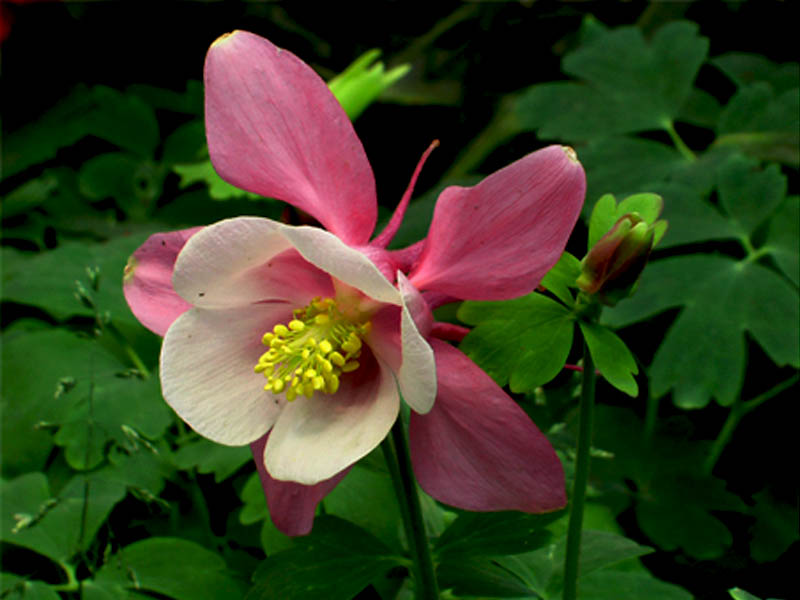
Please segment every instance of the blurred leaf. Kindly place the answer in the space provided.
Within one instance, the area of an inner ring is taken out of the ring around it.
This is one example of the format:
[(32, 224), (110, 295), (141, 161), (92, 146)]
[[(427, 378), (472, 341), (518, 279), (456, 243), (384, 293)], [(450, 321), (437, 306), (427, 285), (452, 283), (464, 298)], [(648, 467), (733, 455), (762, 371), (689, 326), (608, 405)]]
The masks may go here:
[(296, 540), (292, 548), (273, 555), (259, 566), (253, 577), (255, 584), (246, 596), (247, 600), (269, 599), (296, 600), (349, 600), (368, 585), (374, 579), (381, 576), (394, 566), (407, 564), (407, 560), (394, 554), (368, 532), (346, 521), (333, 517), (323, 516), (316, 519), (312, 533)]
[(573, 306), (574, 300), (569, 288), (574, 288), (576, 280), (580, 275), (580, 261), (575, 257), (567, 252), (564, 252), (557, 263), (548, 272), (541, 281), (539, 285), (552, 293), (568, 307)]
[(463, 558), (476, 556), (490, 557), (527, 552), (543, 546), (550, 539), (550, 532), (545, 529), (547, 525), (561, 516), (563, 511), (537, 515), (514, 512), (480, 513), (462, 513), (445, 531), (436, 542), (434, 552), (442, 562), (459, 563)]
[(179, 92), (154, 86), (139, 84), (130, 85), (126, 90), (126, 94), (137, 96), (154, 108), (167, 110), (180, 113), (202, 116), (203, 112), (203, 83), (194, 79), (186, 82), (186, 92)]
[(779, 93), (798, 87), (800, 83), (800, 67), (797, 62), (777, 65), (762, 55), (734, 52), (730, 52), (711, 59), (710, 63), (718, 68), (740, 87), (756, 82), (767, 82)]
[(459, 348), (467, 354), (501, 386), (508, 384), (514, 393), (529, 392), (549, 381), (559, 373), (565, 363), (572, 344), (574, 314), (559, 303), (539, 293), (534, 293), (512, 300), (497, 302), (464, 302), (458, 312), (459, 319), (475, 327), (462, 342)]
[(632, 397), (638, 396), (638, 386), (633, 376), (639, 373), (635, 359), (623, 341), (610, 330), (600, 325), (579, 320), (579, 325), (596, 366), (608, 383)]
[(690, 91), (689, 95), (680, 112), (677, 116), (677, 121), (685, 122), (694, 125), (711, 129), (715, 128), (722, 111), (722, 107), (715, 97), (708, 93), (702, 90), (695, 88)]
[(800, 238), (800, 197), (793, 196), (786, 199), (784, 203), (773, 216), (770, 222), (765, 248), (769, 251), (784, 274), (796, 285), (800, 285), (800, 248), (798, 242)]
[(0, 573), (0, 596), (5, 600), (60, 600), (60, 595), (47, 584), (40, 581), (30, 580), (8, 573)]
[[(125, 487), (93, 477), (75, 476), (55, 499), (51, 496), (47, 479), (43, 473), (28, 473), (13, 480), (0, 482), (0, 493), (2, 513), (2, 540), (33, 550), (58, 562), (63, 562), (92, 543), (97, 530), (107, 517), (113, 506), (125, 496)], [(19, 527), (19, 518), (30, 519), (30, 526)]]
[(221, 556), (193, 542), (178, 538), (155, 537), (143, 540), (126, 546), (108, 560), (96, 575), (93, 584), (118, 598), (128, 598), (126, 591), (141, 590), (152, 592), (177, 600), (195, 600), (199, 598), (210, 600), (225, 600), (242, 597), (247, 586), (230, 572)]
[(247, 525), (257, 522), (269, 517), (268, 509), (267, 507), (263, 489), (259, 478), (258, 473), (252, 473), (247, 480), (240, 493), (240, 498), (244, 504), (240, 513), (239, 519), (242, 524)]
[[(2, 429), (2, 473), (7, 477), (23, 472), (42, 469), (53, 445), (53, 435), (45, 429), (38, 429), (34, 426), (39, 422), (58, 423), (65, 419), (72, 409), (69, 393), (75, 392), (70, 386), (80, 381), (82, 386), (78, 393), (83, 393), (92, 372), (109, 374), (125, 368), (116, 358), (100, 349), (97, 344), (61, 329), (48, 329), (40, 331), (27, 332), (16, 330), (4, 336), (2, 347), (2, 366), (3, 386), (2, 409), (3, 418), (0, 422)], [(71, 391), (64, 394), (68, 386)], [(86, 358), (91, 355), (91, 362)]]
[(243, 466), (252, 460), (253, 456), (249, 446), (242, 446), (234, 447), (218, 444), (203, 438), (192, 441), (178, 449), (174, 456), (175, 465), (179, 468), (185, 470), (196, 468), (199, 473), (204, 474), (214, 473), (215, 482), (220, 483), (235, 473)]
[(688, 97), (695, 77), (707, 54), (708, 40), (698, 35), (698, 25), (688, 22), (673, 22), (662, 26), (648, 43), (637, 27), (624, 27), (596, 33), (576, 50), (565, 56), (562, 65), (564, 72), (582, 79), (584, 83), (556, 82), (533, 86), (521, 97), (518, 108), (520, 120), (524, 129), (536, 129), (541, 138), (580, 141), (632, 132), (667, 128), (674, 121)]
[(142, 219), (151, 211), (162, 191), (164, 172), (163, 168), (149, 159), (144, 159), (128, 153), (107, 153), (92, 158), (83, 163), (79, 176), (80, 191), (90, 199), (99, 200), (109, 197), (115, 200), (118, 206), (127, 214)]
[(760, 598), (746, 591), (739, 588), (732, 588), (728, 590), (731, 597), (735, 600), (761, 600)]
[(745, 331), (749, 332), (776, 364), (800, 366), (799, 342), (795, 333), (800, 325), (797, 290), (774, 272), (758, 264), (714, 255), (697, 254), (670, 258), (652, 263), (644, 272), (636, 295), (603, 314), (603, 322), (618, 327), (640, 321), (672, 307), (685, 307), (668, 331), (654, 358), (650, 371), (651, 394), (658, 398), (672, 389), (674, 403), (683, 408), (703, 408), (713, 396), (722, 405), (729, 406), (739, 394), (744, 376), (745, 358)]
[(366, 52), (358, 58), (341, 73), (328, 82), (329, 89), (340, 103), (351, 120), (355, 120), (383, 91), (391, 86), (412, 68), (407, 64), (397, 66), (386, 72), (383, 63), (377, 60), (380, 56), (380, 50), (374, 49)]
[(168, 166), (184, 163), (191, 163), (208, 157), (205, 134), (205, 124), (200, 118), (184, 124), (175, 129), (164, 141), (162, 157), (162, 162)]
[(183, 189), (195, 183), (202, 183), (208, 186), (209, 194), (214, 200), (225, 200), (231, 198), (246, 198), (259, 199), (262, 197), (257, 194), (245, 191), (230, 184), (224, 180), (216, 173), (209, 159), (203, 162), (188, 164), (177, 164), (173, 166), (173, 171), (180, 176), (180, 187)]
[(460, 560), (456, 563), (442, 563), (435, 569), (440, 588), (445, 589), (450, 588), (456, 596), (503, 598), (536, 598), (540, 596), (533, 590), (529, 589), (519, 577), (512, 572), (485, 559), (472, 557)]
[(401, 542), (401, 530), (402, 524), (396, 496), (388, 472), (375, 470), (356, 464), (347, 475), (324, 500), (325, 513), (342, 518), (368, 531), (389, 547), (400, 551), (402, 547)]
[(750, 543), (751, 557), (758, 562), (768, 562), (776, 560), (794, 543), (800, 540), (800, 535), (797, 529), (797, 507), (779, 502), (766, 490), (754, 495), (756, 502), (750, 513), (757, 519), (752, 530), (752, 538)]
[(3, 219), (9, 218), (26, 212), (44, 203), (56, 189), (59, 180), (50, 172), (45, 171), (40, 177), (29, 180), (12, 191), (5, 196), (1, 207)]
[(160, 140), (158, 123), (152, 108), (136, 96), (128, 95), (108, 87), (97, 85), (92, 90), (92, 95), (98, 109), (90, 116), (90, 133), (142, 157), (153, 157)]
[(35, 254), (23, 252), (8, 248), (2, 248), (3, 277), (3, 299), (38, 307), (50, 313), (55, 318), (61, 320), (73, 315), (93, 316), (93, 312), (75, 299), (75, 280), (85, 280), (87, 267), (99, 266), (103, 282), (94, 299), (101, 310), (108, 310), (114, 319), (134, 320), (122, 293), (121, 283), (123, 270), (129, 257), (156, 228), (151, 226), (146, 229), (120, 236), (105, 243), (85, 244), (74, 242), (65, 242), (55, 249)]
[(741, 88), (731, 100), (721, 114), (717, 128), (718, 137), (713, 146), (733, 146), (761, 160), (781, 162), (796, 167), (800, 166), (800, 89), (796, 88), (776, 94), (768, 83), (758, 82)]

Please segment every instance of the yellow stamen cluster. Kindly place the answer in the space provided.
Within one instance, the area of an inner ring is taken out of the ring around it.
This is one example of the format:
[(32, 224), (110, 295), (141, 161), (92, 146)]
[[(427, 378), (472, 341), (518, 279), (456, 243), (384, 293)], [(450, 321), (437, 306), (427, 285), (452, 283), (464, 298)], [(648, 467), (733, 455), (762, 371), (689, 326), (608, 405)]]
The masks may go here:
[(340, 375), (356, 370), (360, 365), (357, 359), (361, 355), (362, 337), (369, 332), (371, 325), (369, 321), (362, 323), (352, 323), (339, 311), (333, 298), (315, 298), (307, 307), (294, 310), (294, 318), (287, 324), (276, 324), (272, 331), (264, 334), (262, 341), (270, 349), (260, 357), (255, 369), (267, 378), (266, 390), (278, 394), (284, 392), (288, 401), (292, 401), (301, 394), (311, 398), (315, 392), (333, 394), (339, 389)]

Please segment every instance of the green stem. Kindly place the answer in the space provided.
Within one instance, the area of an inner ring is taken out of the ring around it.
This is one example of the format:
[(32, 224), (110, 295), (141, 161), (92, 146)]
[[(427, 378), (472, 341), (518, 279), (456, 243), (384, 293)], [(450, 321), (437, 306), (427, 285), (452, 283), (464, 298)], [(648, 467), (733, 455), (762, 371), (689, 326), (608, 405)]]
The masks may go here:
[(690, 161), (695, 161), (696, 157), (692, 150), (690, 149), (680, 137), (674, 127), (673, 121), (668, 121), (664, 123), (664, 127), (677, 149), (683, 157)]
[(654, 436), (657, 420), (659, 404), (659, 398), (654, 397), (652, 394), (648, 394), (646, 409), (644, 431), (644, 438), (646, 443), (650, 444)]
[(51, 588), (56, 591), (71, 592), (80, 590), (80, 582), (76, 576), (76, 568), (69, 563), (59, 562), (59, 566), (63, 569), (67, 577), (67, 583), (52, 585)]
[(571, 499), (572, 503), (568, 527), (565, 562), (564, 567), (564, 581), (563, 600), (576, 600), (577, 594), (578, 564), (579, 560), (584, 507), (589, 468), (596, 380), (595, 367), (588, 346), (584, 340), (583, 352), (584, 364), (580, 409), (574, 484)]
[(762, 404), (795, 384), (800, 378), (800, 374), (796, 374), (790, 378), (774, 386), (765, 392), (748, 401), (742, 402), (739, 397), (732, 406), (727, 418), (720, 431), (713, 443), (703, 467), (704, 474), (711, 475), (716, 464), (742, 418), (747, 414)]
[(439, 600), (439, 593), (431, 553), (426, 534), (418, 492), (412, 469), (407, 441), (402, 419), (398, 417), (392, 429), (391, 440), (387, 437), (381, 445), (396, 493), (413, 563), (415, 598), (419, 600)]
[(112, 322), (108, 322), (103, 326), (121, 346), (135, 367), (141, 374), (144, 379), (149, 379), (150, 373), (138, 354), (122, 333)]

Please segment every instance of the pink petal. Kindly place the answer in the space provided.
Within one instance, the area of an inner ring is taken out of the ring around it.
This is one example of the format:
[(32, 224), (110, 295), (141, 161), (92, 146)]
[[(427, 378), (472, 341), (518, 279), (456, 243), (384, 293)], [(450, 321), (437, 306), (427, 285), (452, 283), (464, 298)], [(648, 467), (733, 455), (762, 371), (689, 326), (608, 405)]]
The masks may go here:
[(286, 322), (291, 318), (293, 306), (284, 304), (254, 304), (246, 307), (212, 310), (194, 308), (181, 315), (167, 331), (162, 347), (160, 362), (160, 377), (164, 399), (185, 422), (201, 435), (221, 444), (234, 445), (248, 444), (265, 434), (275, 422), (285, 402), (284, 396), (275, 396), (263, 389), (266, 382), (262, 374), (254, 372), (254, 367), (265, 348), (261, 341), (263, 334), (279, 322)]
[(211, 160), (217, 172), (233, 185), (264, 196), (279, 198), (307, 212), (348, 244), (366, 244), (374, 228), (377, 212), (374, 178), (362, 146), (347, 116), (324, 82), (312, 69), (291, 53), (252, 33), (236, 31), (216, 39), (207, 53), (205, 65), (205, 107), (207, 138)]
[(498, 300), (516, 297), (532, 291), (561, 255), (580, 212), (585, 194), (585, 175), (572, 150), (561, 146), (550, 146), (529, 155), (491, 175), (473, 188), (453, 186), (444, 190), (438, 199), (427, 239), (418, 263), (408, 278), (419, 290), (433, 290), (462, 299), (485, 300)]
[(562, 508), (566, 503), (564, 475), (561, 463), (548, 441), (519, 406), (487, 375), (458, 350), (444, 342), (432, 338), (438, 376), (438, 394), (432, 410), (426, 416), (411, 412), (410, 429), (410, 445), (414, 470), (420, 484), (426, 492), (441, 502), (463, 509), (477, 511), (521, 510), (527, 512), (547, 512)]
[(316, 394), (311, 398), (301, 396), (286, 404), (272, 430), (265, 450), (264, 461), (271, 476), (279, 480), (314, 485), (332, 477), (370, 452), (384, 439), (397, 417), (399, 409), (399, 396), (394, 378), (388, 366), (379, 363), (366, 347), (359, 359), (361, 366), (351, 373), (342, 375), (339, 391), (332, 395)]
[(264, 450), (269, 433), (251, 444), (251, 447), (269, 509), (270, 517), (277, 528), (288, 536), (296, 536), (307, 535), (312, 528), (317, 505), (345, 476), (349, 472), (349, 468), (342, 471), (331, 478), (314, 485), (309, 486), (293, 482), (278, 481), (269, 475), (264, 464)]
[(188, 239), (203, 227), (195, 227), (188, 229), (151, 235), (131, 256), (125, 269), (123, 288), (124, 295), (129, 306), (134, 315), (143, 325), (162, 337), (173, 321), (192, 306), (175, 292), (172, 283), (172, 275), (176, 258)]
[(242, 306), (265, 301), (285, 301), (297, 308), (308, 303), (312, 297), (333, 295), (333, 287), (329, 276), (301, 257), (283, 233), (289, 227), (271, 220), (257, 217), (241, 217), (222, 221), (209, 226), (190, 240), (178, 258), (173, 279), (175, 290), (186, 300), (201, 308), (222, 308)]

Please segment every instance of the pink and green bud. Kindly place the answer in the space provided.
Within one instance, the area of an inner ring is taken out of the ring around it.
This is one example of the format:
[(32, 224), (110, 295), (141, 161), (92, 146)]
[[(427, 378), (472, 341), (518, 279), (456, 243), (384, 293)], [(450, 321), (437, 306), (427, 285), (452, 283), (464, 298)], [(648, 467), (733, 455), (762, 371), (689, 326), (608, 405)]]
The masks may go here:
[(635, 212), (624, 215), (616, 223), (590, 250), (581, 262), (582, 272), (576, 283), (581, 290), (596, 297), (602, 303), (611, 306), (634, 292), (639, 278), (649, 258), (654, 242), (657, 227), (660, 221), (650, 225)]

